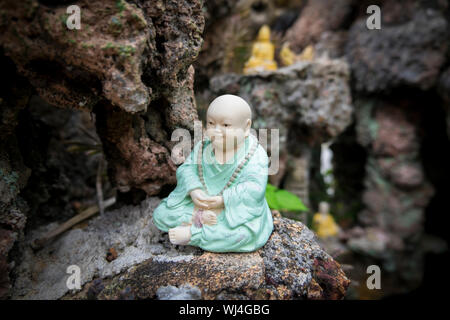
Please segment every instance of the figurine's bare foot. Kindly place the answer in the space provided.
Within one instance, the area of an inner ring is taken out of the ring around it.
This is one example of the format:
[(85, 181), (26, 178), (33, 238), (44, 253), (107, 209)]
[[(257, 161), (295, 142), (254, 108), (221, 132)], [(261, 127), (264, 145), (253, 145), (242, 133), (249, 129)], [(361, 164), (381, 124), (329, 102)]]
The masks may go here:
[(201, 215), (202, 224), (209, 225), (213, 225), (217, 224), (217, 216), (214, 212), (209, 210), (204, 210), (202, 216)]
[(189, 242), (191, 237), (190, 226), (180, 226), (173, 228), (169, 229), (169, 238), (171, 243), (177, 245), (185, 245)]

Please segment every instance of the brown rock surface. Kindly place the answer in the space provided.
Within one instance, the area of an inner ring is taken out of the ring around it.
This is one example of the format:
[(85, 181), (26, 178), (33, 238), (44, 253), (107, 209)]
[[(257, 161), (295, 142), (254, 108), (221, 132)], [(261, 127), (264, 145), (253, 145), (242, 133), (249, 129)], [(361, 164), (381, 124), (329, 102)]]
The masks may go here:
[[(161, 202), (159, 198), (151, 197), (139, 206), (127, 206), (92, 219), (86, 227), (70, 230), (40, 251), (34, 253), (28, 246), (29, 242), (53, 226), (46, 226), (30, 234), (22, 245), (24, 249), (20, 264), (16, 269), (17, 278), (12, 292), (15, 299), (87, 299), (146, 299), (163, 298), (160, 290), (183, 290), (186, 286), (200, 291), (199, 299), (343, 299), (349, 282), (339, 264), (319, 246), (312, 231), (299, 222), (283, 218), (278, 213), (274, 212), (274, 231), (266, 244), (260, 249), (251, 253), (213, 253), (189, 246), (174, 246), (169, 242), (167, 233), (163, 233), (154, 226), (152, 220), (153, 209)], [(70, 292), (66, 285), (67, 275), (64, 270), (73, 263), (80, 267), (82, 291)], [(109, 262), (105, 258), (105, 252), (113, 246), (117, 253), (117, 258)]]
[(366, 100), (362, 99), (356, 101), (357, 111), (357, 125), (356, 129), (359, 142), (367, 148), (368, 156), (366, 164), (365, 189), (362, 195), (362, 201), (367, 208), (358, 214), (358, 219), (366, 229), (367, 233), (360, 237), (355, 237), (350, 242), (350, 248), (379, 258), (392, 259), (402, 250), (416, 246), (422, 235), (425, 209), (434, 191), (425, 174), (420, 158), (421, 128), (420, 121), (420, 110), (411, 102), (405, 102), (404, 99), (388, 101), (378, 99)]
[[(97, 129), (108, 164), (111, 181), (123, 191), (140, 189), (149, 194), (157, 194), (163, 186), (174, 184), (176, 167), (169, 159), (174, 142), (170, 141), (172, 130), (180, 127), (193, 131), (193, 123), (197, 116), (193, 90), (193, 63), (201, 47), (204, 22), (201, 1), (126, 1), (122, 0), (90, 1), (8, 1), (0, 1), (0, 60), (2, 67), (0, 98), (0, 130), (3, 139), (0, 143), (0, 220), (3, 230), (12, 230), (11, 239), (21, 239), (26, 219), (25, 212), (29, 210), (33, 216), (40, 207), (47, 207), (44, 216), (54, 218), (54, 206), (48, 202), (64, 202), (58, 209), (62, 218), (73, 213), (68, 194), (86, 198), (88, 188), (83, 180), (87, 174), (75, 178), (79, 157), (72, 161), (62, 141), (72, 139), (74, 128), (67, 127), (79, 125), (67, 110), (89, 111), (96, 122)], [(81, 11), (81, 29), (69, 30), (66, 24), (69, 15), (66, 11), (69, 5), (78, 5)], [(0, 259), (1, 268), (12, 266), (11, 245), (4, 245)], [(2, 272), (0, 288), (7, 288), (8, 272)], [(47, 111), (47, 103), (54, 107), (63, 108), (65, 112)], [(91, 168), (92, 162), (85, 159), (85, 172)], [(55, 128), (51, 125), (55, 119), (58, 124)], [(45, 117), (52, 118), (49, 126)], [(67, 132), (57, 132), (64, 127)], [(33, 103), (43, 99), (44, 103)], [(57, 119), (62, 113), (64, 119)], [(61, 125), (66, 121), (68, 126)]]
[(448, 46), (448, 23), (445, 17), (446, 1), (438, 3), (434, 6), (431, 2), (423, 1), (385, 1), (381, 8), (383, 13), (381, 30), (368, 30), (366, 24), (366, 17), (361, 17), (353, 23), (348, 33), (348, 39), (346, 47), (346, 56), (351, 66), (355, 90), (362, 92), (388, 92), (393, 89), (408, 86), (424, 90), (429, 89), (435, 85), (441, 68), (445, 63)]
[[(202, 299), (342, 299), (345, 294), (349, 281), (338, 264), (315, 243), (312, 233), (301, 223), (279, 217), (275, 218), (275, 230), (268, 242), (262, 249), (252, 253), (217, 253), (205, 252), (192, 258), (174, 257), (156, 257), (148, 260), (133, 268), (129, 271), (111, 280), (106, 280), (104, 287), (97, 295), (96, 299), (123, 299), (125, 291), (128, 296), (137, 299), (156, 298), (159, 288), (169, 286), (180, 288), (187, 285), (200, 289)], [(93, 283), (89, 283), (77, 297), (82, 299)]]
[(311, 145), (319, 144), (340, 134), (350, 123), (352, 119), (353, 110), (349, 85), (349, 71), (347, 63), (341, 60), (319, 59), (309, 62), (299, 62), (288, 67), (281, 68), (275, 71), (244, 75), (231, 73), (213, 77), (210, 82), (210, 90), (217, 95), (227, 93), (236, 94), (247, 100), (253, 108), (253, 128), (257, 130), (261, 128), (268, 129), (279, 129), (280, 142), (279, 149), (284, 151), (290, 140), (294, 142), (293, 148), (298, 149), (300, 142)]
[(12, 59), (19, 73), (25, 76), (42, 98), (52, 105), (63, 108), (89, 111), (97, 114), (97, 127), (110, 168), (111, 180), (125, 192), (134, 188), (143, 190), (149, 194), (157, 194), (162, 186), (174, 183), (175, 166), (168, 160), (173, 145), (170, 141), (171, 131), (177, 128), (193, 129), (193, 123), (197, 118), (195, 102), (193, 95), (193, 69), (191, 65), (200, 50), (204, 21), (201, 1), (137, 1), (133, 3), (121, 0), (94, 1), (80, 0), (70, 4), (79, 5), (81, 12), (81, 29), (69, 30), (65, 24), (69, 16), (66, 12), (67, 6), (33, 0), (29, 2), (1, 1), (0, 40), (4, 55)]
[(297, 20), (287, 33), (285, 37), (286, 41), (289, 41), (291, 49), (297, 52), (299, 52), (307, 46), (318, 42), (322, 35), (328, 31), (335, 31), (344, 26), (346, 21), (352, 12), (352, 5), (356, 2), (353, 0), (345, 0), (341, 1), (327, 0), (316, 0), (312, 1), (308, 1)]

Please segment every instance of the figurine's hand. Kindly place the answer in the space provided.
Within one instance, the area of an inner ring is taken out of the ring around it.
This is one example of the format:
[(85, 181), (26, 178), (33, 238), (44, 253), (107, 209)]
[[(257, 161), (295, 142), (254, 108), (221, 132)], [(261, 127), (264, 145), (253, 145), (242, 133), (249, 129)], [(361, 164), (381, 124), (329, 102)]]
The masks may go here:
[(206, 209), (208, 208), (208, 204), (210, 204), (207, 202), (208, 198), (210, 198), (203, 190), (199, 189), (196, 189), (190, 192), (190, 194), (191, 198), (195, 205), (201, 208)]
[(217, 218), (216, 214), (212, 211), (207, 210), (202, 212), (201, 220), (202, 224), (209, 225), (213, 225), (217, 224)]
[(223, 196), (212, 196), (207, 199), (208, 208), (211, 209), (222, 208), (224, 207), (224, 203)]

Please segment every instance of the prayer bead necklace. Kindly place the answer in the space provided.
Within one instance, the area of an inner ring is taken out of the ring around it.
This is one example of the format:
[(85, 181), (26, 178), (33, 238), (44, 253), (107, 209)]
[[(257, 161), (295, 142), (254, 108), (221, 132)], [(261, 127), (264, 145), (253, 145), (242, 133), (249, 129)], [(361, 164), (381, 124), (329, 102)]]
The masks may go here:
[[(249, 160), (255, 152), (259, 143), (258, 144), (258, 141), (254, 144), (249, 152), (234, 171), (230, 179), (223, 189), (218, 193), (218, 195), (222, 195), (225, 189), (227, 188), (233, 183), (244, 166)], [(200, 180), (202, 184), (205, 189), (206, 192), (207, 190), (206, 184), (204, 179), (202, 163), (203, 145), (203, 140), (201, 140), (198, 155), (197, 161), (198, 165), (198, 172)]]

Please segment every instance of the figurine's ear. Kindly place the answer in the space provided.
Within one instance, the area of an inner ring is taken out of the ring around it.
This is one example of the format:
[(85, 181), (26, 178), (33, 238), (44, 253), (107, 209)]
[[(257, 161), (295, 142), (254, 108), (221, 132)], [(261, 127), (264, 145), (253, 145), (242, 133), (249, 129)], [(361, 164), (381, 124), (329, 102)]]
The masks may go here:
[(245, 136), (247, 137), (249, 135), (251, 127), (252, 122), (251, 119), (247, 119), (245, 129)]

